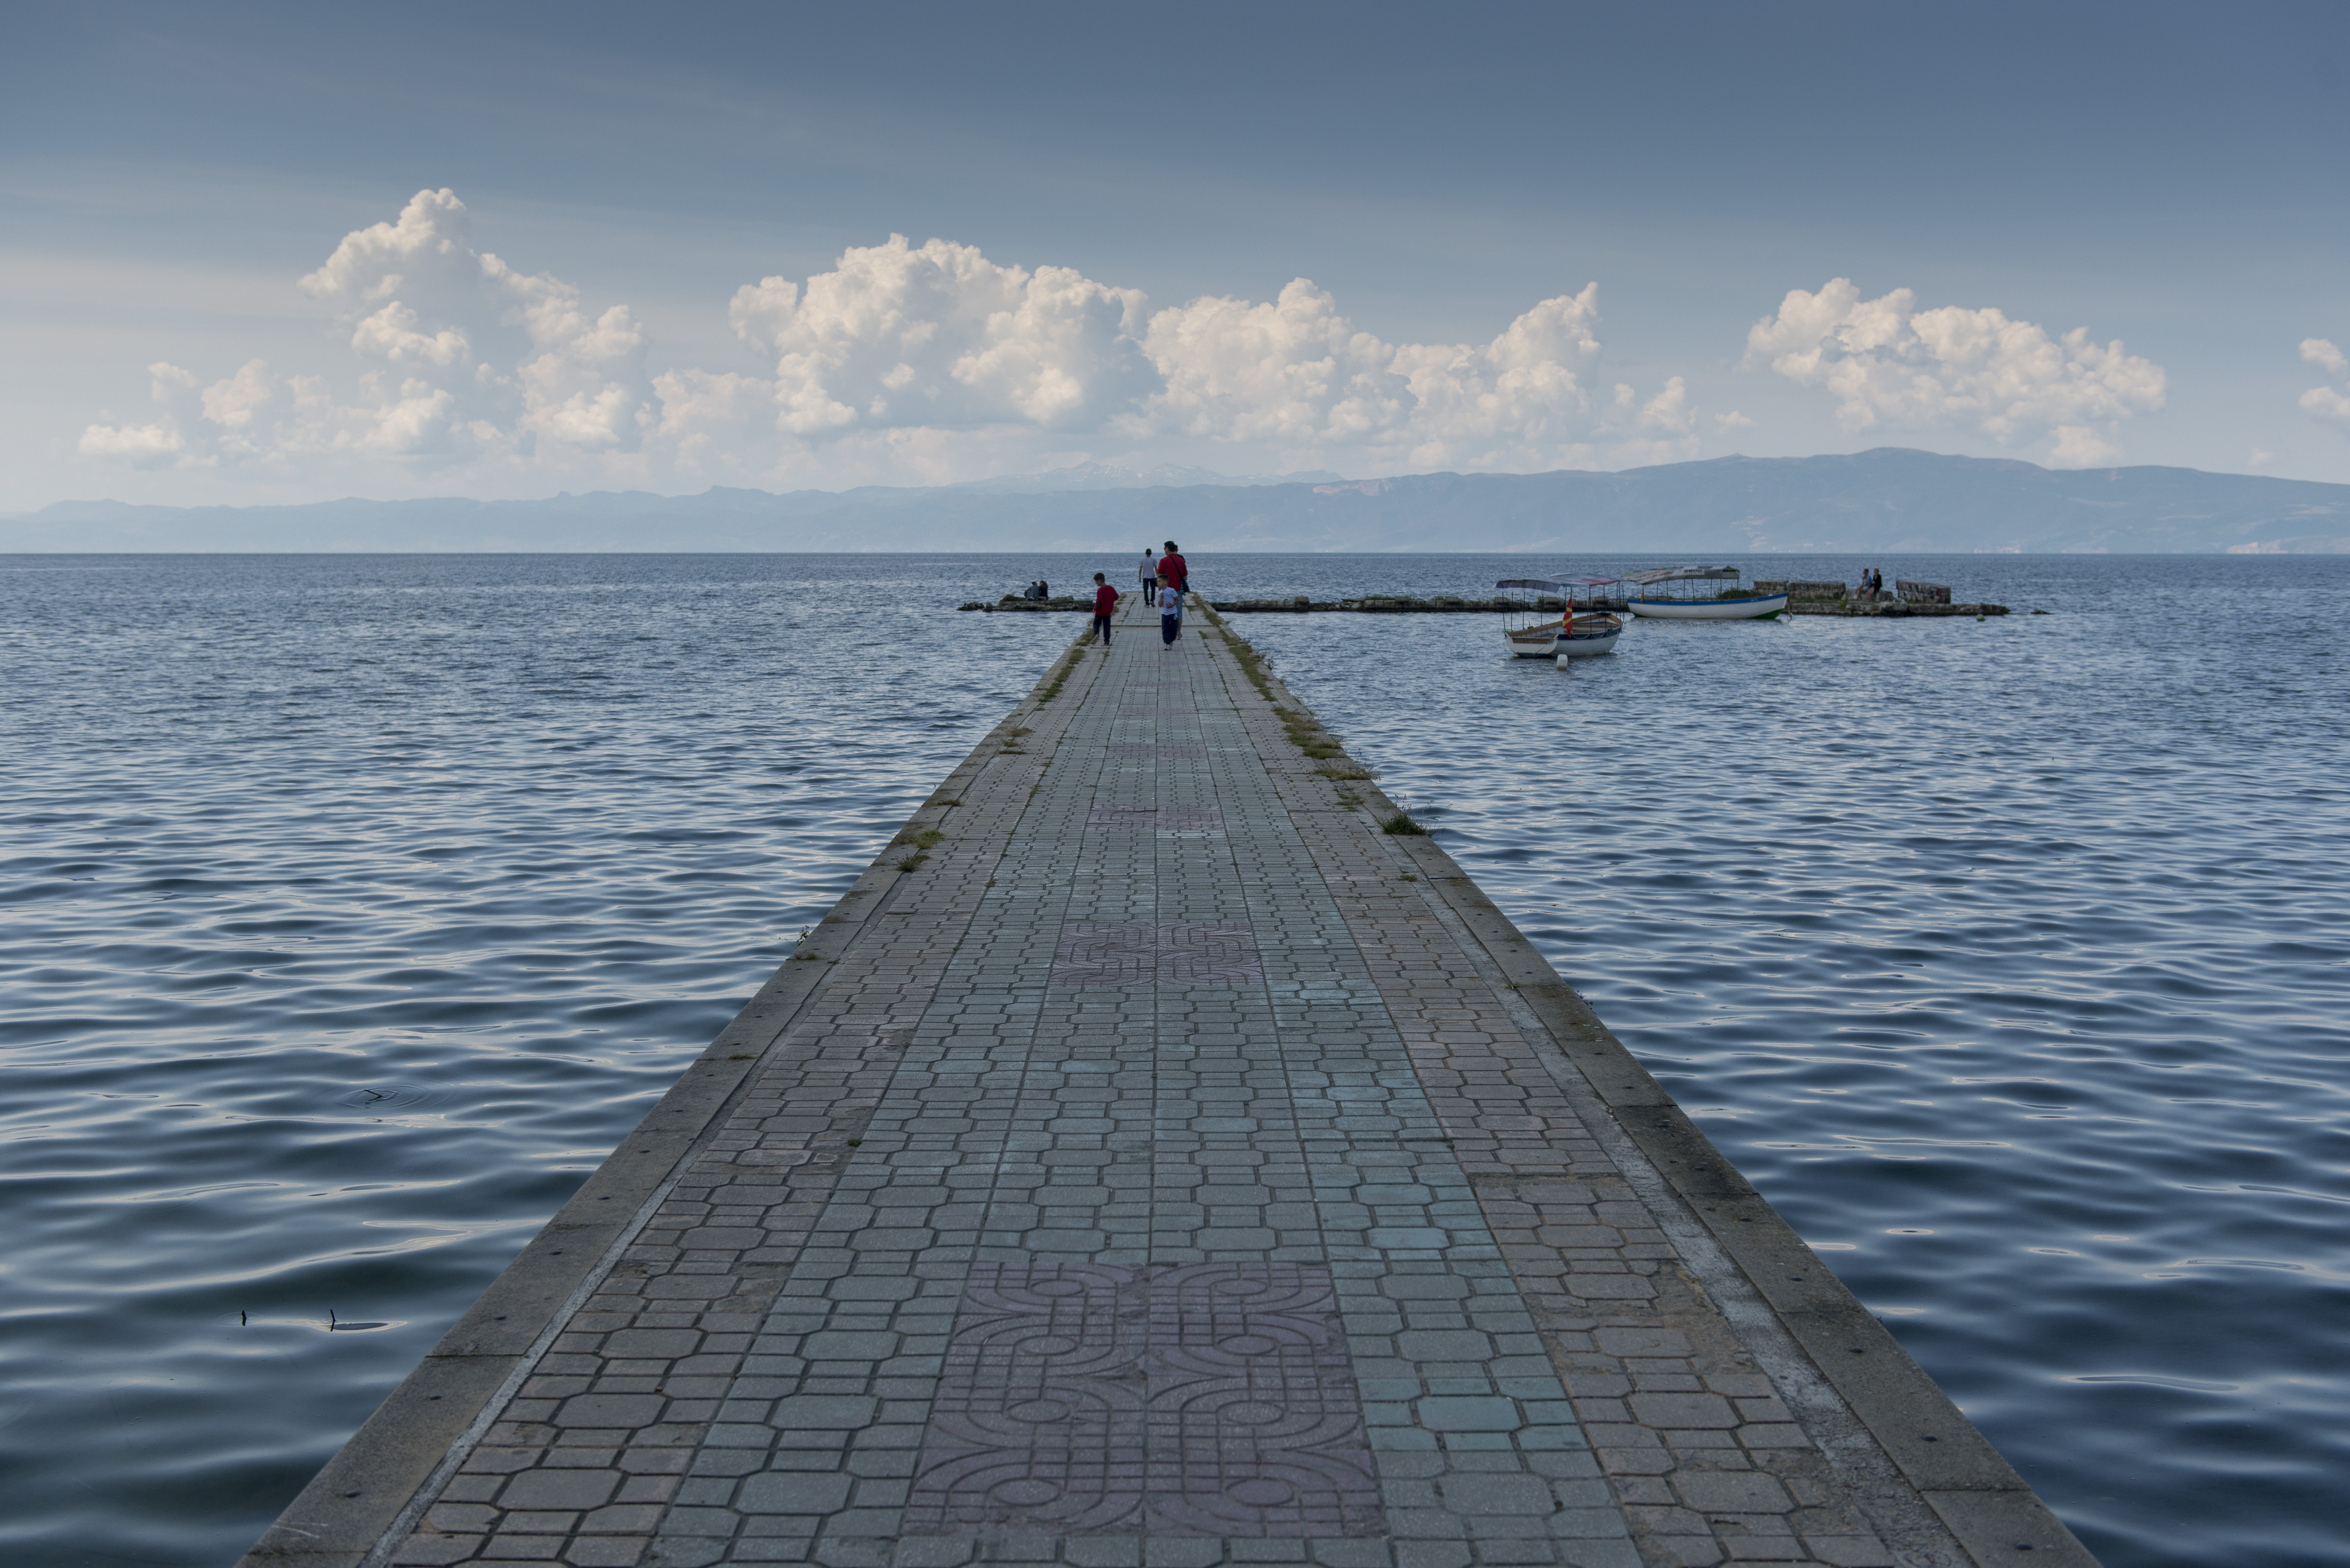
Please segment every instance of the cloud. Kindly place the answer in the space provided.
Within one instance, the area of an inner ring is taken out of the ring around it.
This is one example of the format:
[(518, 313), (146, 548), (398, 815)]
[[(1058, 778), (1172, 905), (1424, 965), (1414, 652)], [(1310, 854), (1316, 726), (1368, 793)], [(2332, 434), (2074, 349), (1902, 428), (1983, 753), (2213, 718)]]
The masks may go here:
[(990, 263), (976, 248), (934, 239), (918, 249), (895, 234), (884, 245), (847, 250), (832, 272), (809, 278), (805, 290), (775, 275), (737, 291), (729, 315), (738, 336), (776, 357), (774, 389), (779, 429), (808, 437), (848, 429), (1020, 423), (1045, 428), (1089, 428), (1156, 382), (1137, 338), (1145, 299), (1139, 290), (1111, 288), (1065, 267), (1020, 268)]
[(258, 359), (212, 383), (168, 363), (151, 370), (158, 410), (151, 422), (93, 423), (80, 440), (83, 455), (101, 462), (296, 475), (425, 472), (455, 478), (573, 475), (630, 483), (931, 482), (993, 473), (1058, 443), (1247, 445), (1289, 467), (1529, 469), (1691, 455), (1697, 421), (1680, 377), (1651, 393), (1594, 397), (1587, 381), (1600, 347), (1596, 285), (1540, 301), (1484, 343), (1391, 343), (1350, 321), (1329, 293), (1299, 277), (1269, 301), (1209, 296), (1153, 310), (1142, 291), (1099, 282), (1065, 266), (1002, 265), (966, 244), (892, 235), (802, 281), (773, 275), (735, 291), (727, 317), (756, 367), (651, 366), (653, 347), (626, 305), (593, 306), (555, 275), (522, 272), (473, 244), (468, 210), (449, 190), (423, 190), (392, 220), (350, 233), (298, 287), (331, 309), (352, 358), (342, 379), (280, 374)]
[(164, 361), (149, 366), (151, 400), (164, 408), (162, 417), (149, 424), (115, 427), (93, 424), (86, 430), (78, 445), (81, 454), (144, 468), (175, 465), (186, 452), (186, 441), (181, 431), (181, 415), (196, 410), (196, 379), (186, 370)]
[(1268, 442), (1303, 456), (1354, 448), (1382, 466), (1494, 468), (1589, 461), (1594, 440), (1651, 429), (1686, 430), (1685, 388), (1678, 378), (1647, 407), (1597, 418), (1579, 371), (1598, 352), (1596, 286), (1542, 301), (1485, 345), (1390, 345), (1340, 315), (1332, 295), (1299, 277), (1269, 304), (1209, 296), (1152, 315), (1144, 346), (1164, 385), (1124, 422), (1135, 433), (1160, 431), (1222, 441)]
[(1795, 289), (1786, 295), (1777, 313), (1756, 323), (1749, 332), (1744, 366), (1766, 366), (1800, 385), (1824, 387), (1836, 396), (1838, 422), (1853, 432), (1889, 426), (1962, 429), (2010, 446), (2053, 440), (2052, 462), (2085, 465), (2111, 462), (2120, 454), (2108, 437), (2121, 420), (2164, 406), (2168, 381), (2161, 367), (2126, 353), (2119, 339), (2100, 347), (2080, 327), (2054, 339), (2037, 324), (2012, 319), (1997, 309), (1949, 306), (1921, 311), (1906, 287), (1866, 302), (1849, 279), (1835, 278), (1815, 294)]
[(2304, 410), (2322, 418), (2350, 422), (2350, 395), (2334, 387), (2323, 386), (2306, 390), (2299, 400), (2299, 405)]
[(208, 387), (177, 366), (153, 368), (161, 417), (152, 426), (89, 426), (79, 441), (83, 455), (190, 466), (244, 463), (284, 469), (327, 455), (437, 462), (529, 454), (540, 440), (592, 452), (633, 450), (654, 418), (644, 368), (647, 341), (624, 306), (591, 314), (572, 286), (550, 275), (524, 274), (473, 245), (465, 206), (448, 190), (419, 192), (396, 220), (352, 233), (298, 287), (332, 307), (362, 369), (353, 399), (337, 399), (321, 378), (277, 376), (259, 359)]
[(2059, 425), (2055, 431), (2055, 440), (2050, 454), (2052, 465), (2062, 467), (2087, 467), (2111, 464), (2121, 457), (2120, 449), (2092, 427), (2074, 425)]
[[(2307, 389), (2298, 400), (2302, 409), (2322, 419), (2350, 422), (2350, 391), (2329, 384)], [(2350, 369), (2350, 361), (2333, 342), (2312, 337), (2300, 344), (2300, 358), (2336, 376)]]

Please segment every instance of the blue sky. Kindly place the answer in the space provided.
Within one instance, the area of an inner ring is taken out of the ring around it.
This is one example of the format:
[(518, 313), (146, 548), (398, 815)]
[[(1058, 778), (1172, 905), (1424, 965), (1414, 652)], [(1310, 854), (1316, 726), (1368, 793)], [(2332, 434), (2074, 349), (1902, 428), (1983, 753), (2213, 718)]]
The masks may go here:
[(2343, 201), (2350, 12), (2326, 5), (1811, 5), (1605, 6), (90, 6), (18, 16), (0, 72), (0, 511), (92, 495), (176, 503), (952, 481), (1087, 461), (1196, 463), (1232, 472), (1581, 467), (1905, 445), (2080, 466), (2146, 462), (2350, 482), (2350, 207)]

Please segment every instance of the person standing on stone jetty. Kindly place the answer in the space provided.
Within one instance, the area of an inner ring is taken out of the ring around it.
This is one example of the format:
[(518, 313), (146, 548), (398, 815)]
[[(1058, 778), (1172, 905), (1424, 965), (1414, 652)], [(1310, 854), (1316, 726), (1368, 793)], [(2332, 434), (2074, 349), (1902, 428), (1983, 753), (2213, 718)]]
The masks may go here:
[(1180, 636), (1181, 600), (1171, 578), (1162, 570), (1159, 575), (1158, 594), (1162, 632), (1162, 649), (1174, 644)]
[(1155, 602), (1158, 581), (1158, 569), (1152, 550), (1147, 546), (1142, 555), (1139, 571), (1139, 583), (1143, 597), (1146, 602)]
[(1170, 539), (1165, 542), (1165, 551), (1159, 563), (1160, 573), (1170, 581), (1179, 597), (1188, 591), (1188, 563), (1179, 552), (1176, 542)]
[(1097, 572), (1093, 575), (1097, 586), (1094, 594), (1093, 631), (1105, 648), (1110, 644), (1112, 618), (1118, 597), (1118, 591), (1107, 585), (1105, 574)]

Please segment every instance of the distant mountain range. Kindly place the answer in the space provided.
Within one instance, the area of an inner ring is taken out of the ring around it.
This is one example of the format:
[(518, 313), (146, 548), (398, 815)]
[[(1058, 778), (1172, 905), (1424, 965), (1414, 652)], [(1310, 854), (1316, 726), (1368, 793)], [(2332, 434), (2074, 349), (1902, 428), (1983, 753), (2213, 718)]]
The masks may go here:
[(716, 488), (691, 497), (612, 492), (531, 501), (341, 501), (284, 506), (180, 508), (72, 501), (0, 521), (0, 552), (767, 552), (1136, 550), (1170, 537), (1201, 551), (1388, 552), (1459, 551), (1785, 553), (2075, 552), (2350, 553), (2350, 486), (2151, 466), (2057, 472), (2029, 463), (1882, 448), (1856, 454), (1777, 459), (1734, 457), (1609, 472), (1422, 474), (1359, 482), (1327, 473), (1239, 480), (1194, 469), (1126, 470), (1102, 465), (951, 486), (785, 493)]
[(1311, 471), (1276, 476), (1232, 476), (1201, 468), (1165, 464), (1146, 468), (1128, 468), (1114, 463), (1089, 462), (1033, 474), (972, 481), (940, 487), (959, 492), (1022, 493), (1188, 486), (1258, 486), (1344, 483), (1343, 475), (1325, 471)]

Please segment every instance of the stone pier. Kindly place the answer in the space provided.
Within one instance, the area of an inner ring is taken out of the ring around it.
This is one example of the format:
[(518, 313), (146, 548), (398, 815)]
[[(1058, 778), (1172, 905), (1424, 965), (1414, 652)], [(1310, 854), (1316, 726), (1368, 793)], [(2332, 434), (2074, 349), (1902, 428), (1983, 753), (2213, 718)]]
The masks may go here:
[(1211, 611), (1170, 649), (1130, 604), (1112, 649), (1069, 650), (941, 786), (837, 909), (253, 1550), (245, 1568), (558, 1563), (579, 1568), (815, 1563), (836, 1568), (950, 1568), (974, 1563), (1152, 1568), (1283, 1563), (1343, 1568), (1684, 1564), (2091, 1564), (2092, 1558), (1431, 838), (1419, 833)]

